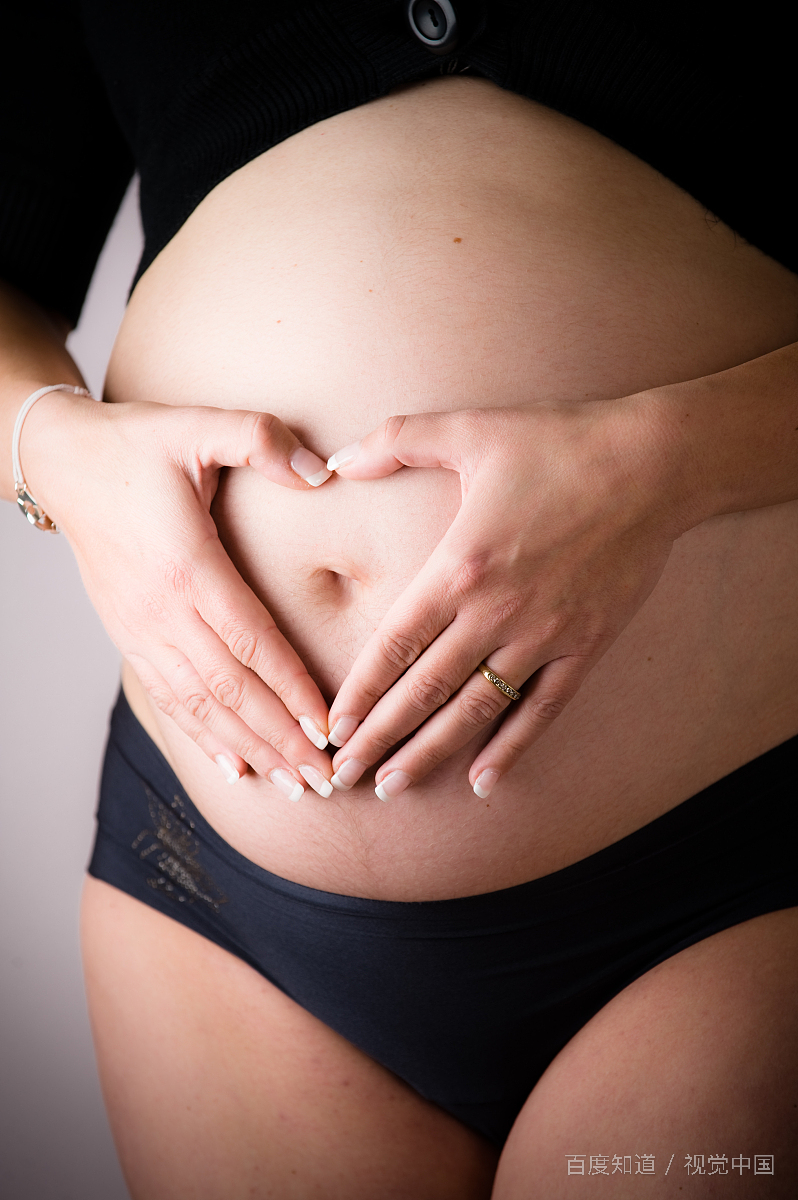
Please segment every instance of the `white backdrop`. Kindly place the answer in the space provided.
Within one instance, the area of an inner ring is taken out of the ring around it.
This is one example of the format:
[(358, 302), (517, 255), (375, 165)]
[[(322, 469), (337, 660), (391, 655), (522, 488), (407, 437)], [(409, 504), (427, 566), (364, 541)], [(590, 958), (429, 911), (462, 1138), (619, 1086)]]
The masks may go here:
[[(0, 504), (0, 1197), (4, 1200), (127, 1200), (100, 1097), (85, 1007), (78, 946), (78, 899), (91, 844), (99, 771), (109, 711), (118, 685), (119, 660), (86, 596), (68, 544), (63, 538), (43, 535), (26, 524), (14, 505)], [(79, 325), (68, 343), (93, 392), (99, 396), (107, 363), (141, 249), (137, 191), (132, 184), (103, 251)]]

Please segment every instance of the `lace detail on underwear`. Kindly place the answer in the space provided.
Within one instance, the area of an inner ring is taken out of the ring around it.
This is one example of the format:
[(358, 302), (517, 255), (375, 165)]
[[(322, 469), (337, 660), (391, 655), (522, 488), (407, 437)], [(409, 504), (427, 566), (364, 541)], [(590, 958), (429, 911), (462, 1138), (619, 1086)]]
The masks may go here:
[(200, 899), (217, 913), (222, 904), (228, 903), (228, 898), (199, 863), (200, 843), (193, 831), (195, 827), (184, 810), (179, 796), (175, 795), (170, 807), (152, 793), (149, 788), (145, 788), (151, 818), (154, 828), (142, 830), (132, 844), (132, 849), (137, 850), (149, 840), (149, 844), (139, 851), (140, 859), (149, 861), (159, 873), (147, 879), (147, 885), (178, 902), (191, 904)]

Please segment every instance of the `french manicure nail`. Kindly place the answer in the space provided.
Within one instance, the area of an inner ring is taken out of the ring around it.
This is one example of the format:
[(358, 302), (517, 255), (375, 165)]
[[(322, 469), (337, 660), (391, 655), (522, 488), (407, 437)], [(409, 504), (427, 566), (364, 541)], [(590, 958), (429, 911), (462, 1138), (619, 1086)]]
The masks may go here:
[(329, 735), (329, 742), (339, 748), (343, 746), (351, 737), (357, 728), (359, 723), (358, 719), (351, 716), (343, 716), (336, 721)]
[(300, 765), (297, 769), (313, 789), (324, 798), (329, 797), (333, 791), (333, 787), (320, 771), (314, 767), (309, 765)]
[(480, 773), (473, 786), (473, 790), (478, 797), (484, 799), (488, 797), (500, 777), (500, 772), (493, 769), (486, 769)]
[(290, 466), (298, 475), (313, 487), (317, 487), (328, 479), (332, 473), (319, 457), (304, 447), (300, 446), (295, 450), (290, 459)]
[(331, 472), (352, 462), (356, 457), (360, 451), (362, 443), (358, 441), (336, 452), (327, 462), (327, 469)]
[(229, 786), (235, 784), (240, 778), (239, 773), (230, 759), (230, 758), (223, 754), (219, 754), (215, 756), (215, 761)]
[(386, 801), (399, 795), (412, 783), (411, 777), (406, 773), (400, 770), (395, 770), (388, 774), (375, 789), (376, 794), (380, 800)]
[(331, 782), (336, 789), (342, 791), (348, 791), (357, 783), (366, 769), (366, 765), (358, 760), (354, 759), (347, 759), (333, 776)]
[(297, 802), (304, 793), (304, 788), (294, 777), (290, 772), (284, 769), (275, 769), (270, 773), (269, 778), (272, 783), (291, 801)]
[(313, 745), (320, 749), (324, 749), (327, 745), (328, 739), (323, 734), (314, 721), (309, 716), (301, 716), (297, 719), (303, 731)]

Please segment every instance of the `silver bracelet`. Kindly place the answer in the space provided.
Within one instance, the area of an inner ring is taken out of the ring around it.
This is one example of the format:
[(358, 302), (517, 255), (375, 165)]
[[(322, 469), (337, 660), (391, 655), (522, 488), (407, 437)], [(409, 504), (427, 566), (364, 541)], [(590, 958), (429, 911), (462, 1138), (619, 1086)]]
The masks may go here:
[(33, 405), (45, 394), (56, 391), (62, 391), (94, 398), (87, 389), (70, 385), (59, 384), (44, 387), (36, 391), (25, 400), (17, 416), (12, 437), (12, 463), (17, 503), (28, 521), (38, 529), (49, 532), (57, 533), (58, 529), (53, 521), (44, 511), (30, 493), (25, 482), (20, 462), (19, 451), (20, 436), (25, 419)]

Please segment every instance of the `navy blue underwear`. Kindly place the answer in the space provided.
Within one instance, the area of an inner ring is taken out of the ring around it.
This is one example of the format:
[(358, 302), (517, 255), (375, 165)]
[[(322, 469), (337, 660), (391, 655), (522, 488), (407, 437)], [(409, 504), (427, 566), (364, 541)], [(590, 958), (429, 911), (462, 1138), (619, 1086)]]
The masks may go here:
[(392, 902), (344, 896), (302, 886), (261, 869), (228, 845), (202, 817), (121, 694), (112, 717), (98, 812), (98, 833), (89, 873), (179, 921), (243, 959), (294, 1000), (436, 1104), (501, 1146), (532, 1088), (562, 1047), (597, 1011), (636, 978), (685, 947), (749, 918), (798, 904), (798, 874), (796, 867), (798, 736), (757, 758), (632, 834), (581, 861), (540, 879), (491, 893), (442, 901)]

